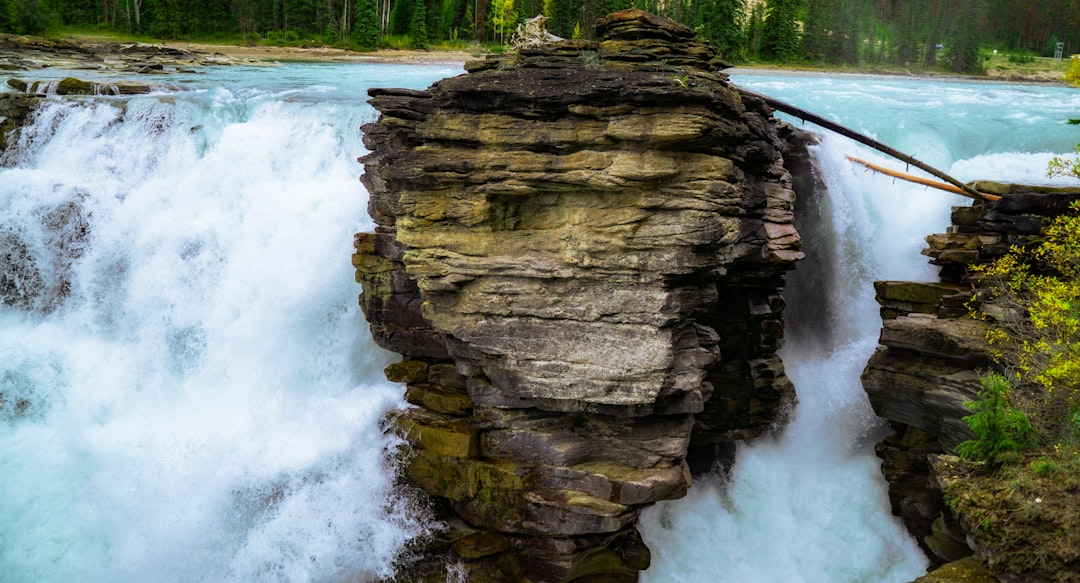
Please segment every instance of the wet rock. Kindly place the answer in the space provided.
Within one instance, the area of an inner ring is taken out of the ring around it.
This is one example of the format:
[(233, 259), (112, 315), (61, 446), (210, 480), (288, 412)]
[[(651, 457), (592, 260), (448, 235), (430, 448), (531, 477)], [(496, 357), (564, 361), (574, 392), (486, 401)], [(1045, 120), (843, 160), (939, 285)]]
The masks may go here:
[(0, 303), (26, 311), (50, 312), (57, 308), (70, 294), (73, 264), (85, 253), (89, 235), (89, 221), (81, 205), (73, 200), (53, 206), (43, 206), (36, 211), (40, 221), (36, 229), (18, 230), (0, 227)]
[[(0, 92), (0, 164), (5, 160), (4, 154), (10, 146), (18, 141), (18, 133), (30, 118), (33, 110), (38, 104), (39, 98), (37, 97), (8, 92)], [(17, 80), (11, 79), (8, 84)]]
[[(941, 268), (942, 283), (876, 282), (875, 287), (884, 318), (879, 347), (862, 374), (863, 385), (877, 414), (889, 420), (896, 432), (875, 448), (883, 462), (893, 513), (900, 517), (935, 565), (949, 564), (918, 581), (994, 580), (982, 564), (993, 557), (994, 549), (978, 548), (978, 559), (956, 560), (972, 550), (972, 524), (961, 524), (945, 502), (935, 460), (972, 435), (962, 418), (972, 413), (963, 403), (977, 399), (981, 372), (995, 367), (985, 335), (993, 321), (1006, 322), (1023, 316), (1014, 310), (979, 302), (979, 276), (971, 267), (988, 263), (1006, 253), (1011, 245), (1026, 246), (1036, 241), (1042, 224), (1066, 211), (1080, 195), (1075, 189), (1058, 189), (1020, 185), (980, 182), (975, 188), (1004, 197), (997, 202), (954, 208), (949, 232), (927, 236), (928, 248), (922, 252)], [(1002, 580), (1031, 575), (1001, 573)], [(970, 316), (972, 309), (981, 313), (978, 320)]]
[(916, 579), (913, 583), (999, 583), (998, 579), (993, 576), (982, 562), (974, 557), (967, 557), (946, 564), (925, 576)]
[(405, 465), (408, 476), (475, 532), (442, 547), (432, 541), (427, 556), (400, 573), (399, 580), (422, 580), (432, 563), (450, 558), (478, 580), (569, 580), (633, 581), (649, 559), (634, 527), (641, 506), (683, 495), (690, 484), (687, 451), (727, 453), (732, 442), (763, 433), (794, 396), (776, 352), (783, 334), (783, 276), (802, 255), (791, 208), (796, 195), (780, 152), (788, 147), (764, 102), (744, 99), (719, 70), (723, 65), (686, 27), (631, 9), (600, 20), (595, 41), (565, 41), (469, 64), (467, 75), (440, 81), (425, 91), (380, 88), (369, 92), (381, 118), (363, 128), (370, 154), (362, 159), (376, 232), (357, 235), (353, 262), (363, 289), (361, 303), (377, 343), (406, 357), (387, 376), (407, 384), (407, 400), (421, 408), (402, 413), (397, 424), (413, 447)]

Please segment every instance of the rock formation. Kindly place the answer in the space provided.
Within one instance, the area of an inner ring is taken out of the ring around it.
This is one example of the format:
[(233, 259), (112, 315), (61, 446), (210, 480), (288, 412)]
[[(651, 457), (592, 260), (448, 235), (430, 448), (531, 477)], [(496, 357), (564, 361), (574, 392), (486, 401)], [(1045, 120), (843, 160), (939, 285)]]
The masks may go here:
[(30, 118), (30, 114), (37, 105), (41, 97), (19, 93), (0, 93), (0, 161), (10, 145), (17, 142), (17, 133)]
[(397, 415), (396, 426), (413, 447), (404, 460), (406, 476), (431, 496), (449, 528), (400, 571), (399, 580), (444, 580), (448, 564), (472, 581), (635, 580), (650, 558), (634, 527), (638, 511), (656, 501), (681, 497), (690, 485), (689, 451), (707, 468), (733, 441), (758, 435), (775, 423), (794, 393), (775, 351), (782, 335), (783, 276), (802, 255), (792, 221), (792, 180), (782, 158), (781, 129), (762, 102), (741, 97), (718, 70), (723, 65), (689, 28), (630, 9), (598, 21), (596, 41), (564, 41), (467, 64), (467, 75), (440, 81), (425, 91), (378, 89), (369, 92), (381, 118), (363, 128), (370, 154), (362, 159), (376, 232), (357, 234), (354, 262), (363, 291), (361, 302), (376, 342), (404, 357), (386, 370), (389, 379), (405, 383), (411, 408)]
[[(1065, 212), (1071, 202), (1080, 198), (1080, 191), (981, 182), (975, 185), (978, 190), (1003, 196), (1000, 201), (952, 209), (952, 224), (947, 233), (927, 236), (928, 248), (923, 251), (940, 270), (940, 283), (879, 282), (875, 285), (883, 319), (880, 346), (863, 373), (863, 385), (877, 414), (889, 420), (897, 433), (876, 446), (888, 484), (892, 507), (935, 564), (955, 562), (971, 554), (979, 534), (959, 524), (942, 497), (941, 477), (934, 469), (937, 456), (950, 452), (957, 443), (973, 437), (961, 418), (972, 413), (962, 404), (978, 397), (980, 371), (993, 366), (985, 338), (988, 323), (969, 316), (969, 306), (993, 318), (994, 306), (973, 304), (974, 289), (978, 282), (969, 269), (972, 265), (988, 263), (1005, 254), (1010, 246), (1031, 243), (1047, 219)], [(958, 570), (971, 568), (971, 561), (951, 566)]]
[(211, 54), (156, 44), (97, 42), (75, 42), (0, 33), (0, 71), (29, 70), (46, 68), (93, 69), (134, 73), (164, 73), (188, 70), (192, 67), (240, 64), (240, 60), (219, 54)]

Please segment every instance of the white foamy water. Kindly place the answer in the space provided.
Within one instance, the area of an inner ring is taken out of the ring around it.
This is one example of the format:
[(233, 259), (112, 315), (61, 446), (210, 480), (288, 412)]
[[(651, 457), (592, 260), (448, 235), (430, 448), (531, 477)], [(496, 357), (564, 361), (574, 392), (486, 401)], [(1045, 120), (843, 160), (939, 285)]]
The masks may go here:
[[(825, 289), (814, 297), (787, 297), (789, 338), (781, 354), (801, 400), (789, 426), (776, 434), (740, 446), (735, 464), (727, 476), (708, 476), (696, 482), (685, 499), (663, 503), (643, 512), (641, 529), (654, 561), (642, 580), (723, 583), (904, 583), (924, 574), (928, 561), (889, 510), (887, 490), (873, 446), (888, 430), (873, 414), (858, 378), (876, 345), (880, 322), (871, 282), (878, 279), (935, 280), (935, 272), (920, 253), (926, 236), (947, 227), (950, 206), (966, 204), (965, 199), (869, 173), (843, 159), (846, 153), (903, 171), (905, 166), (837, 136), (829, 136), (813, 149), (828, 189), (814, 205), (818, 218), (803, 217), (803, 237), (830, 237), (814, 267), (827, 266), (828, 273), (793, 272), (788, 289)], [(895, 79), (736, 75), (735, 82), (792, 103), (873, 136), (963, 180), (988, 179), (1047, 184), (1045, 165), (1052, 156), (1070, 154), (1080, 132), (1065, 122), (1080, 106), (1080, 92), (1062, 87), (927, 82)], [(829, 321), (802, 321), (808, 314), (825, 314)], [(814, 279), (800, 286), (800, 278)]]
[(357, 305), (350, 257), (353, 232), (371, 229), (356, 156), (364, 154), (357, 126), (374, 117), (365, 92), (367, 86), (423, 86), (459, 71), (456, 67), (290, 66), (278, 69), (230, 70), (186, 79), (192, 90), (167, 95), (58, 101), (44, 109), (0, 175), (0, 244), (22, 267), (6, 267), (25, 308), (0, 307), (0, 579), (6, 582), (129, 581), (357, 581), (386, 576), (405, 542), (427, 528), (423, 511), (394, 489), (386, 455), (400, 445), (379, 427), (383, 414), (401, 404), (402, 388), (384, 380), (381, 370), (393, 357), (372, 344)]

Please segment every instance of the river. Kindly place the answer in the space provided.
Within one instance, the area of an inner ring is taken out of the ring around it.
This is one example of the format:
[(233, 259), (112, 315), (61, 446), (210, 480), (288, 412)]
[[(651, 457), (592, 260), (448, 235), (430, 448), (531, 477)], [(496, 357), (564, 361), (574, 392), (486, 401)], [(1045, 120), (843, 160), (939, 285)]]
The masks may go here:
[[(128, 581), (183, 582), (374, 580), (390, 574), (394, 557), (408, 541), (431, 526), (422, 509), (394, 486), (387, 454), (401, 445), (379, 425), (384, 414), (402, 405), (402, 388), (384, 380), (380, 370), (393, 359), (366, 336), (349, 258), (353, 233), (371, 229), (356, 157), (364, 153), (358, 127), (376, 115), (365, 102), (367, 87), (421, 87), (462, 70), (453, 65), (292, 64), (273, 68), (230, 67), (166, 77), (155, 95), (58, 100), (43, 109), (19, 149), (0, 169), (0, 249), (8, 259), (4, 292), (18, 296), (24, 308), (0, 307), (0, 576), (4, 582)], [(688, 497), (645, 512), (642, 529), (655, 557), (647, 581), (901, 582), (920, 574), (926, 562), (889, 514), (872, 442), (881, 432), (858, 387), (857, 376), (874, 346), (878, 324), (870, 283), (873, 279), (934, 277), (919, 252), (923, 235), (943, 229), (956, 198), (866, 173), (843, 160), (846, 153), (897, 166), (842, 139), (829, 137), (816, 149), (829, 188), (808, 228), (830, 234), (826, 254), (835, 259), (825, 317), (808, 301), (789, 297), (789, 341), (783, 353), (802, 402), (787, 430), (742, 447), (731, 477), (699, 480)], [(830, 117), (967, 180), (981, 177), (1040, 182), (1048, 157), (1069, 152), (1080, 134), (1064, 120), (1080, 111), (1080, 93), (1066, 88), (858, 77), (739, 75), (736, 82)]]

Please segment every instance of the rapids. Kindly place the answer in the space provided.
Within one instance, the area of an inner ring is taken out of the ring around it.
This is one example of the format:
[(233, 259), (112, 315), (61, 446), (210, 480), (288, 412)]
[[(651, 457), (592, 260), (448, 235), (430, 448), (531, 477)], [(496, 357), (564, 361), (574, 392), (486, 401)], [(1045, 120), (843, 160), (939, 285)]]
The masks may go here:
[(0, 172), (0, 252), (19, 258), (7, 274), (28, 310), (0, 307), (0, 579), (7, 583), (152, 581), (169, 582), (373, 580), (391, 573), (391, 561), (406, 541), (427, 527), (424, 514), (395, 488), (386, 455), (400, 444), (381, 430), (380, 417), (403, 404), (401, 388), (384, 380), (381, 370), (392, 358), (367, 338), (349, 260), (353, 232), (371, 228), (356, 157), (364, 152), (358, 127), (376, 114), (366, 103), (367, 86), (424, 86), (461, 70), (457, 67), (294, 65), (270, 69), (224, 68), (179, 79), (182, 90), (130, 98), (103, 97), (57, 100), (44, 107)]
[[(154, 95), (57, 100), (45, 107), (0, 167), (0, 250), (9, 260), (2, 287), (20, 306), (0, 306), (0, 575), (4, 582), (129, 581), (368, 581), (387, 575), (406, 542), (431, 526), (422, 508), (395, 487), (387, 453), (401, 445), (380, 427), (383, 415), (402, 405), (402, 389), (384, 380), (380, 369), (393, 359), (366, 336), (349, 262), (353, 232), (371, 229), (355, 157), (364, 153), (357, 128), (375, 114), (365, 103), (367, 86), (422, 88), (461, 69), (457, 66), (293, 65), (269, 69), (235, 67), (171, 76)], [(686, 498), (647, 510), (641, 527), (655, 557), (646, 581), (905, 582), (922, 572), (926, 562), (889, 513), (872, 444), (882, 430), (863, 398), (856, 378), (875, 344), (878, 322), (870, 284), (874, 278), (933, 278), (919, 251), (923, 236), (943, 227), (955, 198), (869, 174), (842, 159), (859, 147), (829, 136), (816, 150), (828, 188), (802, 225), (805, 235), (822, 238), (819, 262), (836, 267), (800, 284), (814, 269), (793, 273), (788, 316), (790, 340), (783, 354), (802, 401), (789, 427), (742, 447), (731, 476), (701, 479)], [(1063, 120), (1080, 109), (1080, 93), (1065, 88), (867, 78), (736, 74), (735, 81), (833, 118), (966, 179), (981, 178), (1038, 181), (1050, 155), (1070, 153), (1080, 134)], [(885, 165), (892, 162), (861, 150), (860, 156)], [(827, 297), (795, 290), (829, 289)]]

